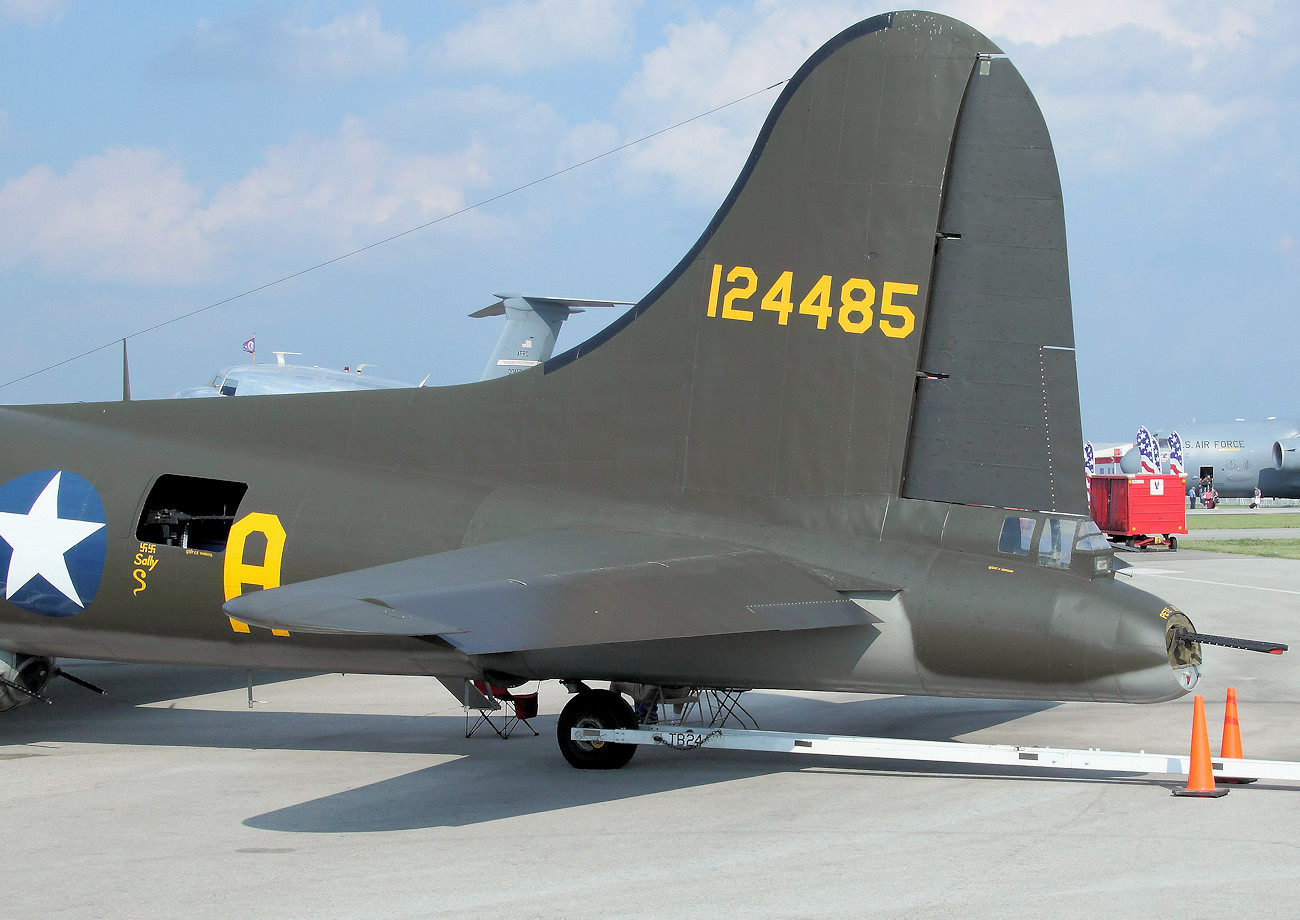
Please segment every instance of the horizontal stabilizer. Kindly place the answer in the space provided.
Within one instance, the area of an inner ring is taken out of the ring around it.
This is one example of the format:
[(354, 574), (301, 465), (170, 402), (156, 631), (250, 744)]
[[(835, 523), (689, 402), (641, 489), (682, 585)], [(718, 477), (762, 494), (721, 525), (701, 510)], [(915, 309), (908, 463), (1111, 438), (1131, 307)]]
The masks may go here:
[(482, 318), (505, 315), (508, 301), (521, 301), (532, 307), (549, 307), (563, 309), (573, 312), (580, 312), (587, 308), (596, 308), (626, 306), (631, 306), (633, 302), (625, 301), (582, 299), (538, 296), (507, 293), (493, 293), (500, 300), (468, 315), (473, 318)]
[(603, 531), (574, 531), (536, 535), (453, 551), (243, 595), (224, 605), (230, 616), (255, 625), (294, 631), (406, 636), (439, 636), (468, 655), (742, 633), (869, 625), (874, 619), (822, 578), (773, 554), (690, 537)]

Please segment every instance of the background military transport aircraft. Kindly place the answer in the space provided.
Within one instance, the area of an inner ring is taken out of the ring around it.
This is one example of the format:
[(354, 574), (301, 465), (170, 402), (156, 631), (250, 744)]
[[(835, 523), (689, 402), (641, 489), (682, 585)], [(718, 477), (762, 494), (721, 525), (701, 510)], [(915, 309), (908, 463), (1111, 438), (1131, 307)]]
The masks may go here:
[[(509, 375), (542, 363), (552, 356), (560, 329), (567, 317), (591, 307), (632, 306), (629, 302), (549, 297), (512, 293), (494, 294), (498, 301), (469, 315), (475, 318), (505, 315), (508, 319), (479, 380), (486, 380)], [(400, 388), (418, 385), (361, 374), (362, 369), (371, 365), (359, 365), (355, 371), (291, 365), (283, 357), (300, 353), (277, 351), (275, 364), (250, 364), (228, 367), (218, 372), (207, 385), (187, 388), (176, 393), (174, 398), (195, 398)]]
[(1128, 702), (1171, 700), (1196, 683), (1203, 640), (1182, 612), (1114, 577), (1112, 549), (1088, 519), (1078, 460), (1082, 450), (1061, 192), (1051, 143), (1037, 105), (1015, 68), (986, 37), (949, 17), (906, 11), (876, 16), (843, 32), (814, 54), (782, 91), (736, 184), (695, 246), (663, 281), (603, 333), (542, 365), (497, 380), (449, 387), (217, 399), (10, 407), (0, 410), (0, 572), (6, 573), (0, 627), (11, 682), (38, 690), (57, 656), (487, 679), (499, 685), (560, 678), (576, 691), (558, 719), (559, 746), (577, 767), (619, 767), (635, 748), (571, 741), (573, 725), (631, 727), (634, 715), (620, 696), (582, 681)]
[[(1300, 420), (1275, 418), (1259, 422), (1233, 421), (1179, 425), (1176, 429), (1182, 441), (1186, 476), (1191, 483), (1209, 475), (1221, 498), (1249, 498), (1257, 485), (1265, 497), (1300, 499)], [(1141, 472), (1141, 460), (1135, 447), (1123, 456), (1120, 466), (1124, 473)], [(1167, 454), (1166, 438), (1160, 438), (1162, 457)]]

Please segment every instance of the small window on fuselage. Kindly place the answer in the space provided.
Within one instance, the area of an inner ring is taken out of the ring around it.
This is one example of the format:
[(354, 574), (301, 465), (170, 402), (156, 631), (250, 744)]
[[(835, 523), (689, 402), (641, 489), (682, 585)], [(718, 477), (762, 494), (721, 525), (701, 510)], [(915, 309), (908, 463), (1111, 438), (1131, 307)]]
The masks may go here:
[(1108, 540), (1095, 523), (1090, 520), (1084, 522), (1079, 529), (1079, 538), (1076, 543), (1076, 549), (1082, 551), (1103, 551), (1111, 548)]
[(999, 552), (1018, 555), (1028, 555), (1033, 545), (1032, 540), (1036, 522), (1034, 518), (1016, 517), (1012, 516), (1005, 519), (999, 542)]
[(170, 474), (164, 474), (157, 479), (144, 503), (136, 534), (139, 541), (220, 553), (225, 549), (230, 529), (247, 488), (245, 483)]
[(1059, 568), (1069, 568), (1073, 549), (1077, 522), (1063, 520), (1056, 518), (1048, 518), (1039, 541), (1038, 552), (1038, 563), (1043, 566)]

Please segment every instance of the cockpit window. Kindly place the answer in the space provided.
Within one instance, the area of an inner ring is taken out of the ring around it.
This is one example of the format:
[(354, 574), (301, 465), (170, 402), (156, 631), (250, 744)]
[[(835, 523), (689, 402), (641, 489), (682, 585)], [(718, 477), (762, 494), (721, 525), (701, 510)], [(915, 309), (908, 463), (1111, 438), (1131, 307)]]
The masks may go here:
[(223, 376), (218, 372), (211, 380), (209, 385), (215, 388), (220, 388), (223, 380)]
[(1099, 551), (1108, 549), (1110, 545), (1109, 541), (1094, 522), (1090, 520), (1083, 523), (1079, 528), (1079, 538), (1075, 545), (1076, 549), (1083, 551)]
[(1036, 522), (1034, 518), (1016, 517), (1012, 516), (1005, 519), (999, 541), (999, 552), (1018, 555), (1028, 555), (1032, 547), (1032, 540)]
[(220, 389), (221, 394), (227, 396), (231, 396), (235, 395), (238, 384), (238, 381), (232, 378), (226, 378)]
[(1048, 518), (1038, 544), (1038, 561), (1040, 565), (1057, 568), (1069, 568), (1073, 548), (1077, 522), (1052, 518)]

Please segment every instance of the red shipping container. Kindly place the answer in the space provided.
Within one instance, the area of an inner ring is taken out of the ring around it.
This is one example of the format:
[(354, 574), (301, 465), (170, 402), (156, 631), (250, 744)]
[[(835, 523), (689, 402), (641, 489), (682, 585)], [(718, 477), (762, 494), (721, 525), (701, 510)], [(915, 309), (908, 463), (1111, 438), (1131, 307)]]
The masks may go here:
[(1090, 513), (1093, 520), (1104, 533), (1117, 537), (1184, 534), (1188, 533), (1186, 525), (1187, 499), (1185, 477), (1174, 475), (1094, 475), (1089, 479)]

